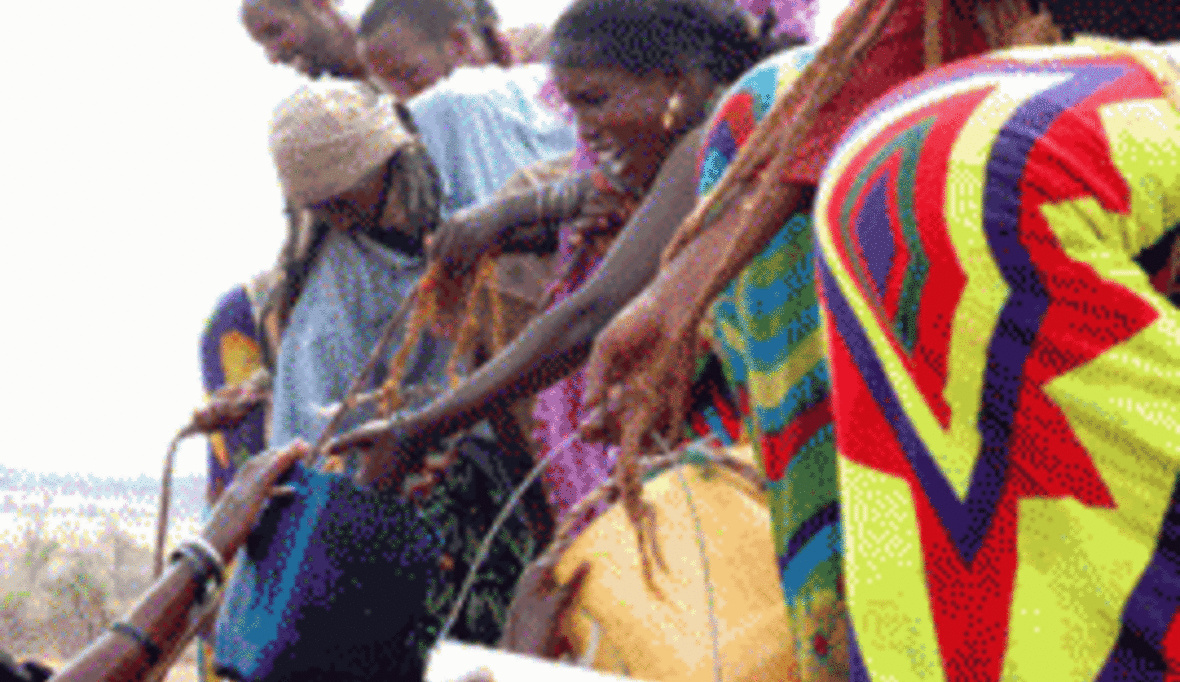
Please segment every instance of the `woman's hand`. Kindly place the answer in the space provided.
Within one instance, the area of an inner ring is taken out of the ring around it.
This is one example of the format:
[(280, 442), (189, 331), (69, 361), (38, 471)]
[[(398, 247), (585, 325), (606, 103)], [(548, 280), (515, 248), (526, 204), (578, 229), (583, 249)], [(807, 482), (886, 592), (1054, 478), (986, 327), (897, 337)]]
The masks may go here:
[(261, 454), (250, 459), (238, 472), (233, 482), (222, 495), (202, 533), (203, 537), (220, 553), (223, 561), (228, 562), (250, 533), (266, 501), (283, 490), (274, 488), (275, 481), (297, 461), (308, 454), (308, 446), (300, 440), (284, 449)]
[(441, 225), (436, 232), (427, 239), (429, 258), (442, 264), (444, 270), (451, 278), (465, 275), (483, 254), (492, 254), (496, 251), (500, 235), (500, 227), (493, 215), (489, 215), (487, 210), (478, 207), (457, 213)]
[[(598, 421), (586, 430), (586, 437), (617, 443), (624, 439), (624, 429), (662, 430), (677, 426), (688, 404), (692, 368), (696, 351), (696, 322), (699, 318), (690, 307), (691, 295), (686, 289), (692, 288), (695, 282), (682, 282), (662, 274), (614, 318), (610, 325), (596, 336), (586, 368), (583, 404), (588, 411), (600, 406)], [(634, 433), (631, 440), (646, 441), (647, 433)]]
[(414, 414), (370, 421), (329, 441), (326, 447), (328, 455), (339, 455), (355, 450), (364, 451), (354, 479), (358, 486), (384, 488), (401, 481), (409, 488), (428, 487), (452, 463), (448, 455), (426, 456), (431, 443), (424, 435), (429, 424), (416, 422)]
[(569, 645), (561, 635), (561, 620), (574, 602), (590, 570), (589, 564), (583, 563), (576, 570), (568, 583), (560, 586), (556, 581), (552, 560), (545, 556), (527, 567), (517, 585), (516, 592), (509, 609), (507, 620), (498, 648), (516, 653), (555, 660), (568, 649)]
[(214, 393), (207, 404), (194, 412), (190, 422), (195, 430), (200, 433), (210, 433), (235, 427), (257, 407), (265, 403), (269, 398), (269, 391), (262, 387), (254, 386), (247, 383), (223, 387)]

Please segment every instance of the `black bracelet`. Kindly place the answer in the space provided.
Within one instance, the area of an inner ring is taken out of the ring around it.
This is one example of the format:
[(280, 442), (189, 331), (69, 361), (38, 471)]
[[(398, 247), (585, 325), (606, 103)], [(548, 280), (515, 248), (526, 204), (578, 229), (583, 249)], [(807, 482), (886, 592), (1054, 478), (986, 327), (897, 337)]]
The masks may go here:
[(175, 563), (182, 560), (189, 566), (197, 583), (195, 598), (196, 604), (205, 605), (210, 591), (211, 583), (214, 590), (221, 585), (222, 577), (217, 566), (201, 551), (199, 551), (193, 543), (183, 543), (170, 554), (170, 563)]
[(149, 667), (154, 667), (159, 660), (162, 654), (160, 647), (151, 640), (145, 633), (131, 625), (123, 622), (116, 622), (111, 625), (109, 629), (114, 632), (121, 634), (135, 641), (143, 650), (147, 654)]

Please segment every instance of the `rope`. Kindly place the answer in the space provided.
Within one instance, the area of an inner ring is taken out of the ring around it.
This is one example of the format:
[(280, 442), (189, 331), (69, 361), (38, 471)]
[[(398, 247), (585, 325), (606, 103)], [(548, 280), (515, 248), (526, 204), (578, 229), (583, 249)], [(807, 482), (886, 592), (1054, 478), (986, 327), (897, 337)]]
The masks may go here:
[[(495, 537), (529, 487), (544, 470), (554, 455), (569, 446), (580, 434), (579, 429), (575, 429), (570, 435), (556, 446), (552, 448), (543, 456), (515, 489), (492, 524), (481, 545), (456, 598), (455, 603), (440, 633), (438, 640), (443, 640), (456, 623), (461, 613), (463, 604), (478, 578), (477, 573), (489, 556)], [(596, 414), (592, 413), (578, 427), (587, 424)]]
[(675, 471), (684, 491), (689, 511), (694, 523), (695, 534), (702, 567), (702, 579), (705, 584), (708, 614), (710, 624), (715, 682), (722, 682), (723, 674), (721, 659), (719, 625), (716, 613), (715, 590), (711, 577), (710, 566), (706, 550), (704, 533), (700, 518), (693, 499), (692, 493), (684, 476), (682, 467)]
[[(354, 408), (357, 396), (370, 379), (377, 365), (392, 341), (397, 329), (410, 311), (415, 307), (414, 302), (421, 296), (421, 283), (404, 299), (386, 324), (365, 365), (355, 378), (345, 394), (344, 399), (321, 434), (315, 446), (308, 455), (314, 460), (318, 460), (332, 435), (339, 426), (346, 414)], [(403, 344), (404, 347), (411, 344)]]

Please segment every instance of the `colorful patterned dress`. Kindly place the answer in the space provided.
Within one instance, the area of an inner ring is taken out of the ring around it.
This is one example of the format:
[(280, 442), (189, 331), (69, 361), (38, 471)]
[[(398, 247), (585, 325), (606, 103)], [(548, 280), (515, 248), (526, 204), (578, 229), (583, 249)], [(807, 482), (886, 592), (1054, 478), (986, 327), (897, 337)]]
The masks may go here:
[[(244, 382), (263, 366), (257, 310), (258, 291), (266, 278), (260, 275), (249, 283), (238, 286), (221, 296), (200, 337), (200, 362), (204, 390), (210, 395), (221, 388)], [(209, 440), (208, 486), (211, 491), (220, 491), (230, 483), (237, 469), (251, 456), (265, 448), (265, 408), (254, 409), (238, 427), (211, 434)]]
[(824, 174), (816, 204), (820, 283), (832, 378), (845, 542), (845, 566), (854, 680), (1171, 680), (1180, 667), (1180, 312), (1155, 291), (1133, 257), (1167, 237), (1180, 220), (1180, 117), (1174, 92), (1180, 73), (1159, 50), (1098, 42), (1012, 52), (957, 63), (911, 81), (875, 104), (848, 132)]
[[(247, 284), (239, 285), (222, 295), (200, 335), (200, 365), (204, 390), (210, 395), (224, 386), (237, 384), (246, 380), (263, 366), (257, 311), (260, 291), (267, 283), (265, 275), (261, 275)], [(219, 493), (230, 484), (237, 470), (247, 459), (265, 448), (265, 407), (257, 407), (238, 426), (211, 434), (208, 439), (207, 487), (210, 493)], [(209, 682), (219, 679), (214, 673), (212, 643), (202, 638), (198, 651), (198, 676), (202, 681)]]
[[(823, 357), (823, 343), (814, 275), (814, 249), (810, 216), (797, 213), (721, 295), (712, 308), (714, 342), (746, 418), (745, 429), (753, 441), (769, 482), (769, 499), (783, 590), (796, 633), (796, 644), (804, 680), (847, 679), (847, 622), (844, 616), (841, 576), (841, 529), (828, 372)], [(740, 80), (722, 103), (706, 137), (700, 159), (700, 194), (708, 194), (780, 93), (792, 85), (816, 51), (807, 46), (784, 52), (757, 66)]]

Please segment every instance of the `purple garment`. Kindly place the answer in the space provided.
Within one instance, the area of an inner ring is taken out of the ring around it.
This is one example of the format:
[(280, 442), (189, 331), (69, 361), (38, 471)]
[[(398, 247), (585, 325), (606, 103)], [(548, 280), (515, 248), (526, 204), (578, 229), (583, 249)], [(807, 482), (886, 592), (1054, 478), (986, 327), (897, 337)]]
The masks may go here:
[(814, 28), (818, 2), (814, 0), (737, 0), (738, 4), (756, 16), (762, 17), (769, 8), (774, 8), (776, 20), (775, 35), (786, 34), (809, 40), (814, 37)]

